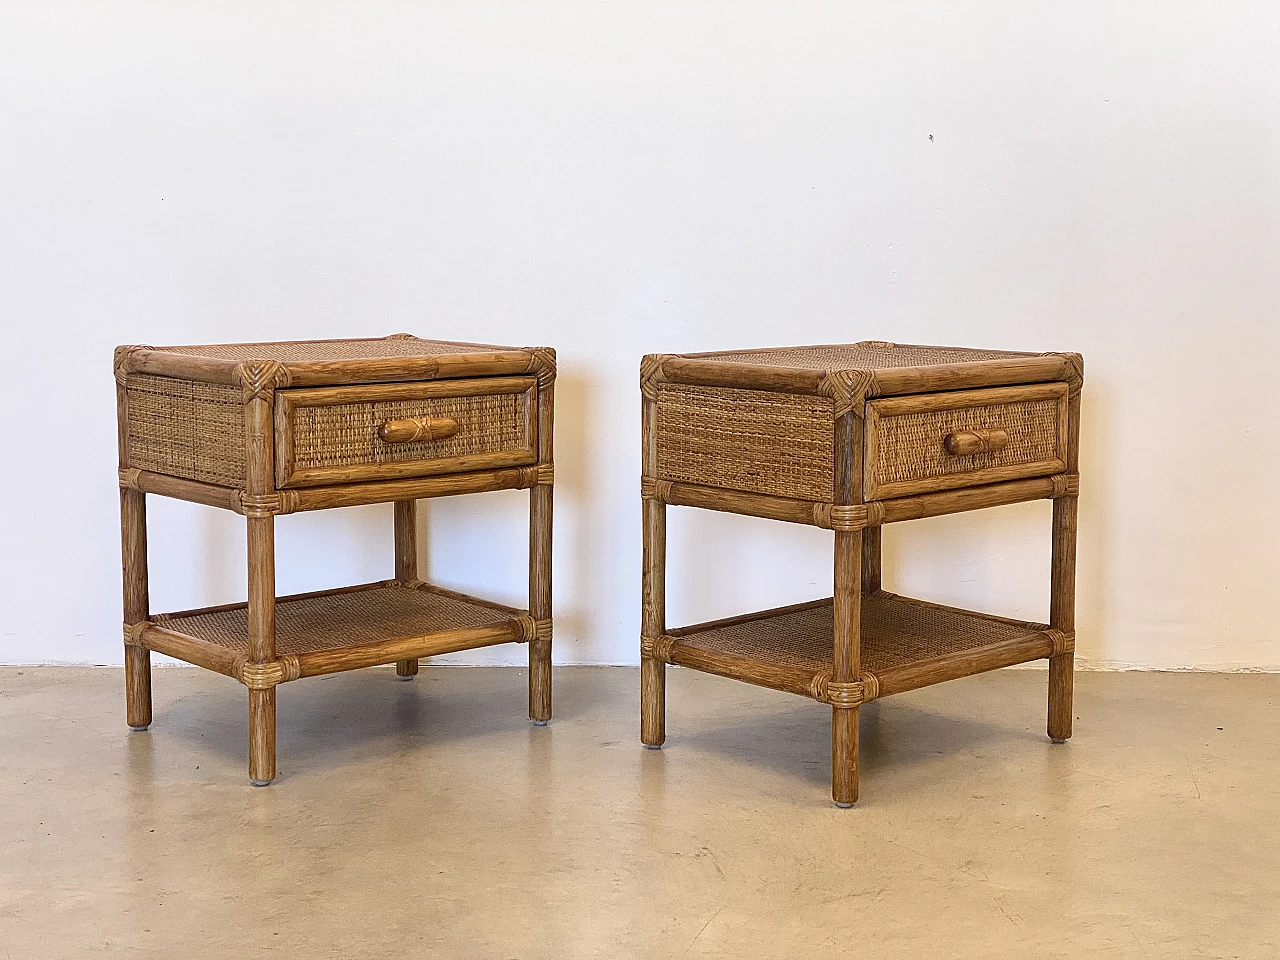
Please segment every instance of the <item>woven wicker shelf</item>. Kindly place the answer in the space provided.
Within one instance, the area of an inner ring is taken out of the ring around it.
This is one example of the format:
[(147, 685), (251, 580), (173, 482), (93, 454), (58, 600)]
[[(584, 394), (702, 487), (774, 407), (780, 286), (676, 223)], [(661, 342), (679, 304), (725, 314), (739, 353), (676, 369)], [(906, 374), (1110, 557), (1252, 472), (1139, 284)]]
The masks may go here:
[[(916, 600), (882, 591), (863, 600), (861, 612), (861, 680), (866, 688), (862, 701), (1049, 655), (1053, 652), (1056, 634), (1043, 624), (1021, 622)], [(662, 653), (667, 661), (829, 701), (828, 686), (833, 674), (834, 600), (830, 598), (668, 631)]]
[[(536, 636), (537, 626), (527, 612), (417, 582), (384, 581), (365, 585), (278, 598), (276, 604), (276, 650), (284, 679), (315, 675), (474, 648), (495, 643), (525, 641)], [(148, 648), (203, 665), (242, 680), (249, 653), (248, 606), (244, 603), (154, 616), (141, 634)]]

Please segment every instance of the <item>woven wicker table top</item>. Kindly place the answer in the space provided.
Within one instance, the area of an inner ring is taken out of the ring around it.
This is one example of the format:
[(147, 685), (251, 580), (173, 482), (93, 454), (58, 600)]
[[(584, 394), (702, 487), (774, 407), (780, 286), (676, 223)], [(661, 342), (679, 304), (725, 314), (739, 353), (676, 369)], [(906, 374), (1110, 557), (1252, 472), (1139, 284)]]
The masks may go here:
[(385, 358), (418, 358), (501, 351), (518, 351), (522, 348), (504, 346), (425, 339), (406, 334), (381, 338), (168, 346), (149, 348), (159, 352), (237, 361), (256, 360), (275, 360), (286, 363), (329, 362)]
[(517, 347), (425, 339), (407, 334), (395, 334), (386, 338), (163, 346), (120, 346), (115, 353), (116, 379), (142, 374), (213, 383), (242, 384), (269, 381), (276, 386), (307, 386), (425, 380), (483, 376), (536, 375), (541, 385), (554, 380), (556, 364), (554, 349), (543, 347)]
[(767, 348), (678, 355), (685, 358), (740, 364), (832, 372), (847, 370), (873, 370), (943, 365), (1036, 356), (1032, 353), (950, 347), (898, 344), (876, 341), (866, 341), (858, 343)]
[(837, 415), (857, 409), (866, 398), (1066, 380), (1077, 393), (1083, 380), (1083, 361), (1078, 353), (1037, 353), (864, 341), (859, 343), (780, 347), (684, 354), (650, 354), (643, 358), (640, 369), (642, 394), (655, 400), (660, 384), (672, 383), (715, 388), (732, 388), (833, 397)]

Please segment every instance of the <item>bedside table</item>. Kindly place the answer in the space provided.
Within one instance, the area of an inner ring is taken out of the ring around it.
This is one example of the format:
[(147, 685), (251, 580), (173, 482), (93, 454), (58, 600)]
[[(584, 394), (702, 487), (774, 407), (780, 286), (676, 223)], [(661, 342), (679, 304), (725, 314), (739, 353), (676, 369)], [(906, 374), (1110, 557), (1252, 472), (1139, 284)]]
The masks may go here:
[[(529, 716), (540, 725), (551, 716), (551, 637), (552, 435), (555, 352), (548, 348), (515, 348), (426, 340), (403, 334), (380, 339), (167, 347), (123, 346), (114, 352), (118, 408), (127, 718), (134, 730), (152, 723), (149, 651), (154, 650), (234, 678), (249, 688), (249, 777), (262, 786), (275, 777), (275, 687), (295, 679), (396, 662), (399, 676), (412, 677), (421, 657), (509, 642), (529, 643)], [(432, 586), (417, 579), (416, 499), (517, 488), (530, 489), (529, 610), (520, 610)], [(148, 492), (223, 508), (247, 518), (248, 602), (153, 616), (149, 611), (145, 504)], [(395, 579), (281, 598), (275, 596), (274, 517), (290, 512), (394, 501)]]
[[(832, 795), (837, 805), (850, 806), (858, 797), (858, 714), (860, 705), (884, 696), (1023, 662), (1049, 657), (1048, 735), (1057, 743), (1071, 736), (1079, 406), (1084, 361), (1075, 353), (1036, 354), (866, 342), (852, 344), (645, 357), (641, 365), (643, 534), (641, 742), (655, 748), (665, 740), (665, 663), (675, 664), (813, 698), (832, 707)], [(1054, 499), (1049, 624), (1028, 623), (932, 604), (888, 593), (880, 587), (881, 525), (1043, 498)], [(665, 626), (665, 511), (669, 503), (820, 526), (834, 531), (834, 597), (676, 629)]]

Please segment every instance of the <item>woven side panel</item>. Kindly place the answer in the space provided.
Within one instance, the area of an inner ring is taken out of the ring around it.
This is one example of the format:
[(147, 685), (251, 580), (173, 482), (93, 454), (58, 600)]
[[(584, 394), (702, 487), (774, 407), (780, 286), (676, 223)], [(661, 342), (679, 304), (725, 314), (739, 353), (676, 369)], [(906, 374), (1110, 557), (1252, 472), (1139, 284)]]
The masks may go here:
[[(861, 670), (872, 673), (1027, 636), (1028, 628), (964, 611), (929, 604), (889, 594), (863, 598), (861, 625)], [(817, 673), (832, 671), (833, 609), (829, 603), (762, 620), (713, 629), (681, 639), (697, 647), (807, 670)]]
[(705, 359), (748, 364), (834, 371), (854, 369), (868, 370), (969, 362), (1031, 355), (1004, 351), (991, 351), (960, 348), (901, 346), (886, 344), (852, 344), (805, 347), (791, 347), (721, 354)]
[(130, 375), (126, 382), (129, 421), (128, 454), (130, 467), (186, 479), (232, 487), (243, 486), (245, 475), (245, 430), (243, 393), (241, 387), (143, 375)]
[(764, 494), (827, 502), (834, 498), (834, 428), (831, 398), (759, 391), (663, 383), (657, 390), (657, 430), (658, 474), (663, 479)]
[[(876, 460), (873, 466), (874, 475), (880, 483), (925, 479), (973, 471), (983, 468), (1032, 463), (1062, 456), (1058, 446), (1058, 400), (1050, 399), (997, 404), (962, 409), (887, 416), (878, 420)], [(943, 439), (953, 431), (995, 427), (1006, 429), (1010, 437), (1009, 445), (998, 452), (958, 456), (946, 454)]]
[(162, 349), (166, 352), (234, 360), (275, 360), (286, 363), (356, 359), (391, 358), (462, 354), (507, 349), (485, 345), (461, 344), (411, 338), (389, 338), (372, 340), (344, 340), (289, 343), (233, 344), (168, 347)]
[[(276, 608), (277, 654), (297, 654), (424, 635), (449, 629), (480, 626), (511, 620), (511, 615), (457, 598), (405, 587), (394, 586), (322, 596), (279, 601)], [(248, 632), (245, 607), (167, 620), (164, 626), (248, 655)]]
[[(523, 413), (524, 394), (491, 396), (447, 397), (294, 408), (294, 452), (296, 469), (405, 462), (529, 448), (531, 442)], [(447, 417), (457, 420), (460, 431), (450, 439), (386, 445), (377, 435), (378, 428), (388, 420), (414, 417)]]

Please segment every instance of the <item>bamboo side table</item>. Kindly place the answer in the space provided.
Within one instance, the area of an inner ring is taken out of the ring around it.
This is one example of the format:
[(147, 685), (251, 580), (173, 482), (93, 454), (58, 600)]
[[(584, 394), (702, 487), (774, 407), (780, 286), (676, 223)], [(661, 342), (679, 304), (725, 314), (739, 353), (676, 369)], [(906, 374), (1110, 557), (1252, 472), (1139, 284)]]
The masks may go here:
[[(433, 341), (402, 334), (382, 339), (163, 347), (120, 346), (115, 353), (118, 410), (127, 721), (137, 731), (152, 723), (150, 651), (160, 652), (234, 678), (249, 689), (249, 777), (256, 786), (276, 778), (276, 686), (305, 677), (395, 662), (399, 677), (412, 678), (422, 657), (509, 642), (529, 643), (529, 717), (538, 725), (551, 718), (551, 576), (554, 350)], [(517, 609), (433, 586), (418, 579), (415, 512), (417, 499), (516, 488), (530, 490), (529, 610)], [(221, 507), (245, 516), (248, 548), (248, 602), (156, 615), (149, 610), (145, 495), (149, 493)], [(280, 514), (381, 502), (394, 502), (395, 579), (288, 597), (275, 596), (274, 521)]]
[[(646, 355), (641, 365), (643, 542), (641, 712), (641, 742), (656, 749), (665, 741), (665, 664), (671, 663), (812, 698), (832, 707), (832, 797), (838, 806), (851, 806), (858, 797), (858, 718), (860, 705), (891, 694), (1036, 659), (1049, 658), (1048, 736), (1060, 744), (1072, 735), (1079, 410), (1084, 360), (1076, 353), (1035, 354), (867, 342), (851, 344), (682, 355)], [(896, 596), (881, 588), (881, 529), (884, 524), (1043, 498), (1054, 499), (1049, 624), (1022, 622)], [(668, 504), (724, 511), (822, 527), (834, 531), (834, 597), (671, 630), (665, 623), (666, 508)]]

